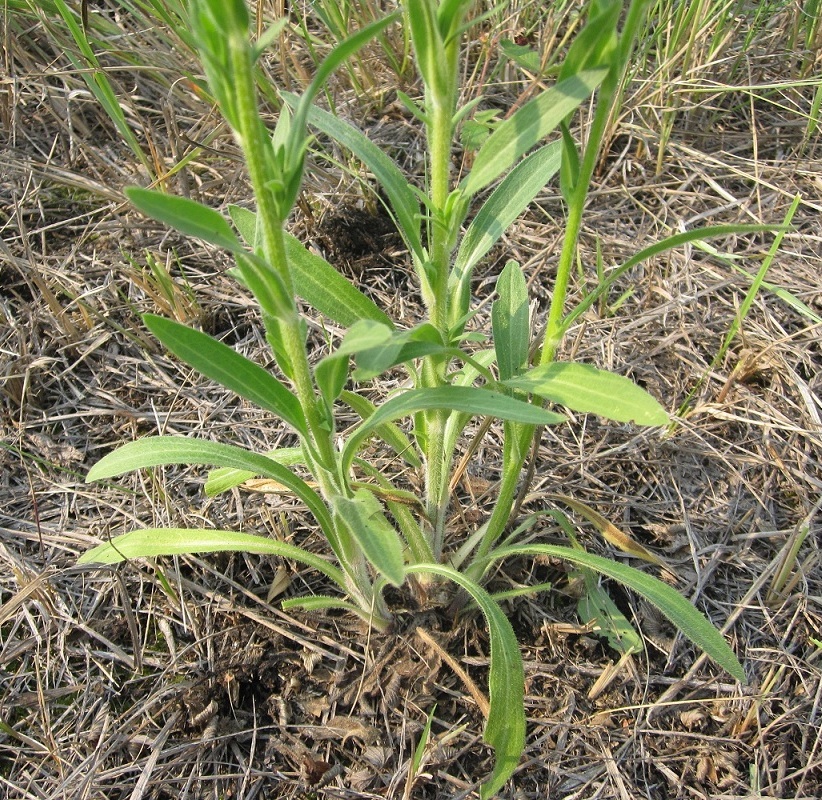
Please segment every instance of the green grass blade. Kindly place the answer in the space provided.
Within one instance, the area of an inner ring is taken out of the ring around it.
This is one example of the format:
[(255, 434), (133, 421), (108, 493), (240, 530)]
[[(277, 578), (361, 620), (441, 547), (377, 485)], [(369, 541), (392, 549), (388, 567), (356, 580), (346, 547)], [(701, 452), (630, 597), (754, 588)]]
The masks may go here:
[(653, 604), (688, 638), (738, 681), (746, 684), (747, 680), (743, 667), (718, 630), (685, 598), (672, 588), (658, 579), (623, 564), (582, 551), (562, 546), (535, 544), (504, 547), (494, 550), (489, 560), (496, 561), (504, 558), (517, 557), (547, 556), (562, 559), (576, 565), (594, 570), (623, 584)]
[(146, 314), (143, 319), (148, 328), (172, 353), (204, 375), (246, 399), (275, 414), (301, 433), (305, 433), (306, 427), (305, 419), (298, 400), (281, 382), (263, 368), (212, 337), (181, 324), (158, 316)]
[(516, 768), (524, 748), (526, 724), (524, 705), (524, 672), (521, 656), (514, 632), (509, 621), (500, 607), (483, 588), (452, 568), (437, 564), (419, 564), (407, 568), (407, 572), (439, 575), (452, 581), (467, 591), (476, 602), (488, 624), (491, 650), (490, 657), (489, 688), (490, 710), (484, 733), (485, 741), (494, 748), (496, 759), (494, 770), (489, 778), (480, 788), (480, 795), (483, 800), (491, 797), (501, 789)]
[(78, 560), (77, 564), (115, 564), (129, 559), (228, 551), (243, 552), (266, 555), (273, 555), (297, 561), (318, 570), (344, 589), (346, 585), (343, 572), (320, 557), (298, 547), (261, 536), (221, 530), (213, 530), (161, 528), (157, 529), (142, 529), (121, 535), (84, 553)]
[(584, 298), (563, 320), (562, 329), (566, 330), (589, 308), (608, 292), (613, 284), (624, 274), (635, 266), (653, 257), (685, 244), (715, 237), (749, 233), (759, 233), (779, 230), (780, 226), (772, 225), (738, 225), (728, 224), (699, 228), (672, 235), (641, 250), (621, 265), (609, 272), (605, 280)]
[(563, 81), (535, 97), (499, 126), (486, 141), (476, 156), (472, 170), (464, 180), (461, 187), (466, 195), (471, 196), (495, 180), (506, 171), (521, 157), (553, 130), (591, 94), (606, 76), (608, 69), (596, 69), (582, 72)]
[(669, 424), (670, 420), (666, 411), (650, 394), (626, 377), (585, 364), (561, 362), (554, 362), (535, 367), (522, 375), (503, 381), (504, 385), (531, 393), (560, 404), (580, 413), (594, 413), (612, 420), (650, 426)]

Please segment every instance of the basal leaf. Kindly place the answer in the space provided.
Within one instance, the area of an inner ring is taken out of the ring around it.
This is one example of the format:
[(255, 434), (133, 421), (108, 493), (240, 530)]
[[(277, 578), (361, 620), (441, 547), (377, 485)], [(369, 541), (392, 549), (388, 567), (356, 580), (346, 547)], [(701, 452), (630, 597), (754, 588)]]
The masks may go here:
[(632, 567), (576, 549), (554, 545), (533, 544), (502, 547), (492, 552), (492, 561), (513, 557), (547, 556), (562, 559), (579, 566), (586, 567), (614, 579), (636, 592), (654, 605), (691, 641), (699, 647), (718, 664), (741, 683), (747, 682), (743, 667), (718, 630), (684, 597), (665, 583)]
[(143, 319), (148, 328), (172, 353), (207, 377), (257, 405), (277, 415), (299, 432), (305, 432), (305, 419), (298, 400), (284, 385), (263, 368), (212, 337), (181, 324), (155, 315), (145, 314)]
[(467, 591), (476, 602), (488, 624), (490, 643), (489, 695), (490, 709), (484, 733), (484, 740), (494, 748), (496, 760), (492, 776), (481, 786), (480, 795), (484, 800), (491, 797), (501, 789), (516, 768), (524, 748), (526, 724), (524, 705), (524, 673), (521, 656), (514, 632), (509, 621), (498, 604), (488, 594), (485, 590), (456, 570), (440, 564), (418, 564), (407, 567), (406, 572), (439, 575), (452, 581)]
[(535, 367), (524, 374), (502, 382), (507, 386), (528, 392), (560, 404), (580, 413), (594, 413), (612, 420), (650, 426), (667, 424), (669, 420), (667, 412), (650, 394), (625, 377), (584, 364), (556, 362)]
[[(267, 456), (251, 452), (232, 445), (177, 436), (144, 437), (123, 445), (100, 459), (89, 471), (86, 480), (90, 482), (118, 476), (133, 470), (171, 464), (204, 465), (237, 470), (247, 478), (253, 476), (271, 478), (284, 486), (306, 504), (324, 531), (330, 529), (330, 517), (327, 509), (320, 497), (308, 484), (275, 459)], [(295, 463), (299, 451), (290, 448), (283, 457), (288, 463)]]
[(314, 554), (295, 546), (261, 536), (222, 530), (212, 530), (159, 528), (137, 530), (119, 536), (84, 553), (78, 560), (77, 564), (114, 564), (133, 558), (151, 558), (163, 556), (229, 551), (244, 552), (278, 556), (303, 563), (321, 572), (345, 589), (345, 579), (341, 570)]

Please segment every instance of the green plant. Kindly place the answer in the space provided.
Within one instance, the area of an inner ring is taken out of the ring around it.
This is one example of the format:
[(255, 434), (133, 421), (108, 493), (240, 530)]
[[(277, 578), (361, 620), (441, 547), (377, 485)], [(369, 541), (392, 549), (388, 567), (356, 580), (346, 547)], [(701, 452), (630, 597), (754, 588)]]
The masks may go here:
[[(554, 360), (569, 324), (607, 292), (611, 282), (636, 262), (688, 240), (730, 230), (727, 226), (676, 235), (635, 256), (569, 312), (565, 306), (584, 206), (600, 147), (646, 3), (605, 0), (591, 3), (588, 21), (567, 52), (554, 86), (536, 95), (492, 131), (478, 149), (471, 171), (455, 184), (450, 170), (455, 133), (475, 106), (458, 104), (461, 45), (472, 0), (407, 0), (403, 7), (426, 96), (413, 110), (428, 135), (427, 182), (423, 191), (408, 182), (394, 163), (358, 130), (313, 104), (332, 71), (400, 16), (397, 12), (341, 40), (319, 66), (315, 77), (301, 97), (288, 94), (272, 135), (257, 110), (254, 65), (262, 46), (249, 44), (249, 18), (244, 0), (192, 0), (189, 17), (211, 91), (244, 153), (257, 205), (256, 213), (232, 206), (229, 217), (186, 199), (132, 187), (126, 194), (137, 208), (185, 233), (226, 249), (236, 257), (236, 277), (255, 296), (281, 378), (205, 334), (174, 321), (146, 314), (144, 323), (171, 352), (208, 377), (281, 418), (299, 438), (299, 447), (259, 455), (227, 444), (172, 437), (144, 438), (115, 450), (92, 467), (88, 480), (112, 477), (134, 469), (174, 463), (213, 465), (206, 491), (217, 493), (255, 476), (271, 479), (295, 494), (312, 513), (335, 558), (256, 535), (214, 530), (137, 530), (83, 554), (81, 563), (112, 563), (128, 558), (226, 550), (268, 553), (299, 561), (321, 572), (341, 594), (288, 599), (284, 607), (346, 609), (384, 631), (393, 621), (384, 588), (405, 585), (423, 600), (451, 582), (460, 590), (450, 599), (453, 612), (471, 603), (483, 613), (490, 633), (490, 702), (484, 738), (496, 750), (496, 768), (481, 789), (483, 798), (495, 793), (513, 772), (524, 746), (523, 667), (513, 630), (501, 606), (482, 585), (489, 571), (503, 559), (551, 556), (620, 581), (659, 607), (683, 632), (740, 681), (745, 672), (720, 634), (686, 599), (657, 579), (579, 548), (525, 542), (505, 533), (515, 511), (522, 472), (539, 426), (560, 424), (566, 417), (543, 406), (548, 402), (640, 425), (666, 425), (669, 417), (657, 401), (626, 378), (585, 365)], [(404, 330), (328, 263), (285, 232), (284, 226), (300, 190), (311, 125), (333, 138), (364, 162), (382, 186), (390, 211), (410, 253), (428, 315), (426, 322)], [(544, 341), (533, 341), (525, 276), (511, 260), (499, 275), (491, 317), (492, 338), (470, 328), (472, 271), (547, 182), (558, 173), (567, 208), (566, 228)], [(477, 532), (466, 538), (448, 529), (451, 482), (458, 443), (469, 421), (475, 417), (501, 419), (504, 436), (502, 477), (493, 513)], [(376, 436), (425, 477), (424, 497), (416, 498), (361, 457), (362, 444)], [(348, 331), (334, 350), (311, 368), (298, 296)], [(413, 383), (378, 406), (352, 388), (400, 367)], [(597, 90), (599, 94), (584, 147), (578, 147), (569, 127), (572, 114)], [(338, 448), (337, 404), (349, 406), (362, 418)], [(410, 436), (395, 423), (405, 417), (413, 422)], [(311, 473), (312, 485), (297, 474), (295, 465)], [(549, 144), (541, 144), (554, 129), (562, 134)], [(477, 204), (476, 214), (462, 232), (470, 208)]]

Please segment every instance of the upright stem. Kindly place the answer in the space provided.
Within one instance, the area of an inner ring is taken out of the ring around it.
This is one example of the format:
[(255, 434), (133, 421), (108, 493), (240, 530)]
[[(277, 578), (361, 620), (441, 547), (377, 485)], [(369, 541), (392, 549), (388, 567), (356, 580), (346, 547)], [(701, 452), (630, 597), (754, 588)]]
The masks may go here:
[[(448, 341), (449, 329), (448, 281), (451, 263), (451, 252), (454, 239), (453, 222), (447, 215), (448, 200), (451, 193), (451, 161), (458, 75), (459, 41), (454, 41), (446, 45), (443, 56), (448, 66), (449, 82), (447, 87), (426, 86), (426, 109), (429, 119), (427, 129), (429, 164), (429, 195), (430, 205), (429, 244), (430, 268), (433, 275), (433, 297), (429, 312), (432, 324), (437, 328), (444, 341)], [(432, 542), (435, 557), (439, 559), (442, 553), (449, 500), (448, 490), (451, 456), (444, 448), (448, 411), (431, 411), (425, 415), (426, 455), (426, 510), (433, 529)], [(435, 355), (425, 360), (422, 371), (423, 385), (431, 387), (442, 385), (445, 381), (448, 360)]]
[[(293, 284), (285, 243), (283, 224), (288, 210), (281, 207), (273, 188), (286, 176), (277, 175), (267, 131), (259, 115), (250, 54), (246, 40), (237, 34), (231, 34), (229, 43), (236, 113), (236, 134), (244, 154), (258, 208), (264, 262), (271, 271), (270, 281), (279, 297), (276, 334), (289, 365), (289, 377), (304, 414), (307, 429), (303, 444), (310, 467), (326, 500), (351, 493), (347, 477), (340, 472), (338, 458), (333, 442), (333, 428), (327, 421), (322, 399), (316, 389), (309, 363), (299, 314), (294, 297)], [(348, 579), (351, 596), (363, 609), (373, 608), (377, 625), (388, 613), (375, 590), (363, 553), (341, 525), (335, 532), (337, 539), (335, 549)]]
[(630, 5), (621, 34), (615, 60), (599, 90), (593, 120), (590, 127), (576, 185), (569, 206), (556, 280), (549, 310), (545, 340), (540, 358), (540, 364), (547, 364), (554, 360), (564, 334), (563, 318), (568, 285), (577, 246), (584, 208), (594, 171), (609, 121), (619, 97), (619, 90), (641, 21), (649, 0), (634, 0)]

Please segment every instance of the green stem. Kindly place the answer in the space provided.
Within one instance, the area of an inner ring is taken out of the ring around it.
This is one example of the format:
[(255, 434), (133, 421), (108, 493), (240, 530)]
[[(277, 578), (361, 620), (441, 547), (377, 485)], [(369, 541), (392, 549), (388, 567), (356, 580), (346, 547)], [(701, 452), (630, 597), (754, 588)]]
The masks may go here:
[[(447, 44), (442, 55), (448, 67), (448, 87), (426, 85), (426, 108), (429, 120), (427, 130), (429, 165), (429, 252), (430, 256), (429, 273), (432, 279), (433, 295), (428, 311), (432, 322), (446, 343), (449, 336), (449, 300), (448, 283), (454, 234), (454, 220), (447, 214), (449, 197), (451, 193), (451, 160), (453, 141), (453, 121), (455, 113), (458, 82), (458, 41)], [(444, 445), (448, 411), (433, 411), (425, 414), (426, 458), (426, 510), (432, 529), (432, 547), (435, 558), (439, 559), (442, 553), (449, 502), (448, 487), (450, 474), (451, 454), (445, 452)], [(448, 359), (442, 356), (427, 358), (422, 368), (423, 386), (434, 387), (442, 385), (445, 381)]]
[(563, 336), (563, 317), (570, 275), (573, 267), (584, 208), (604, 137), (619, 97), (621, 84), (634, 42), (649, 0), (635, 0), (630, 5), (621, 34), (615, 62), (599, 89), (593, 121), (590, 127), (577, 182), (570, 201), (555, 285), (549, 310), (545, 339), (540, 358), (540, 365), (554, 361)]
[[(327, 421), (322, 399), (315, 387), (309, 363), (299, 314), (294, 297), (293, 284), (285, 243), (283, 224), (289, 209), (282, 208), (274, 187), (288, 183), (289, 176), (277, 175), (267, 131), (259, 114), (250, 51), (247, 41), (237, 32), (229, 36), (229, 45), (237, 114), (237, 137), (244, 154), (258, 208), (264, 261), (275, 274), (274, 282), (280, 300), (276, 331), (289, 366), (290, 379), (306, 419), (307, 433), (302, 443), (307, 460), (326, 500), (341, 495), (352, 496), (348, 478), (341, 473), (337, 453), (333, 444), (333, 428)], [(336, 540), (331, 542), (346, 574), (352, 598), (367, 611), (372, 611), (381, 618), (388, 614), (376, 592), (366, 562), (358, 546), (341, 526), (335, 526)]]

